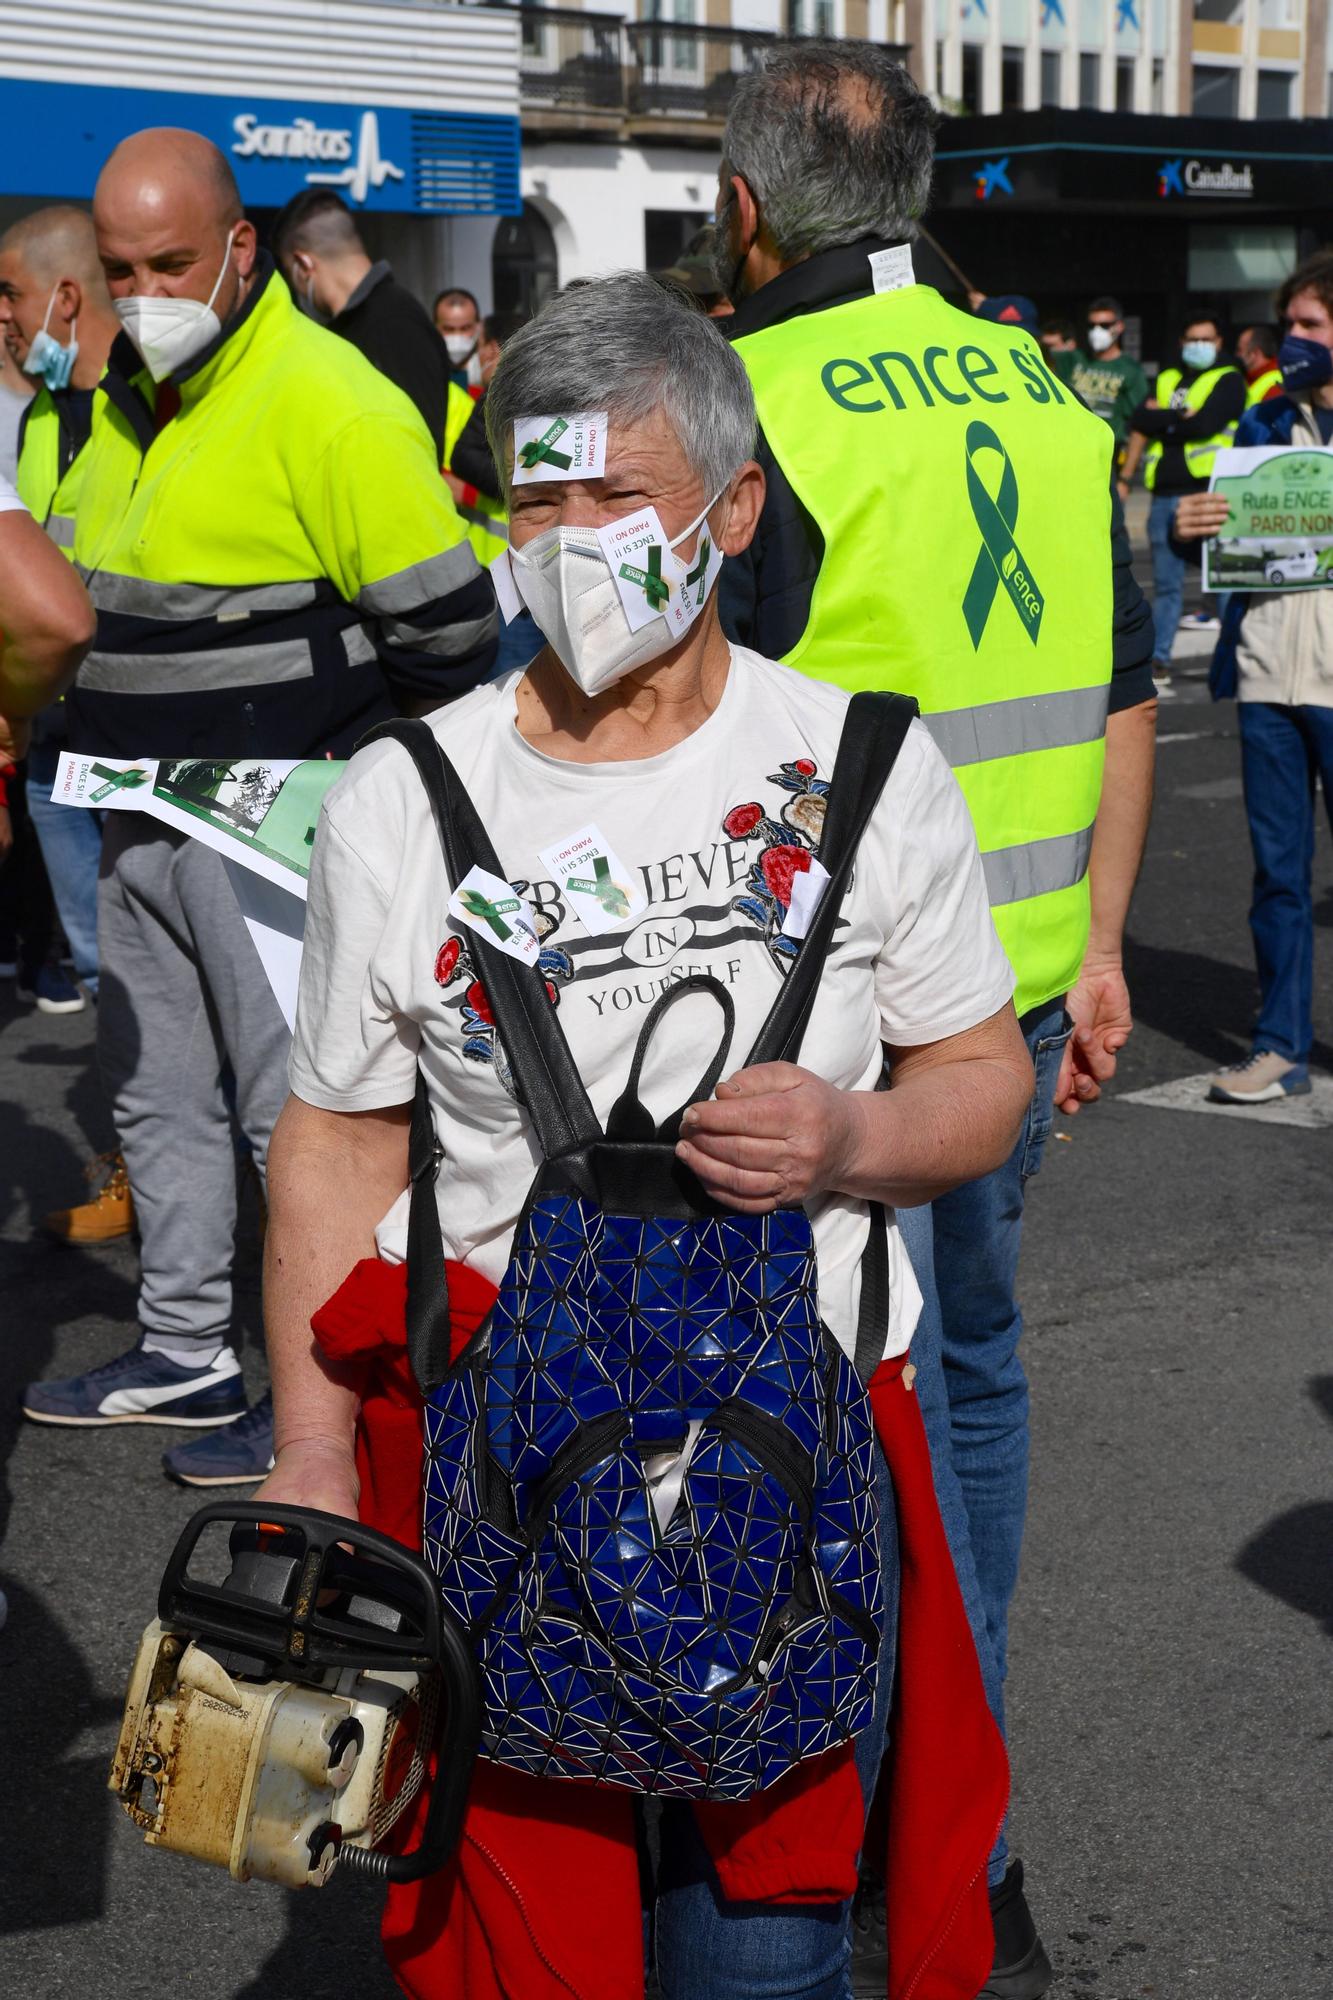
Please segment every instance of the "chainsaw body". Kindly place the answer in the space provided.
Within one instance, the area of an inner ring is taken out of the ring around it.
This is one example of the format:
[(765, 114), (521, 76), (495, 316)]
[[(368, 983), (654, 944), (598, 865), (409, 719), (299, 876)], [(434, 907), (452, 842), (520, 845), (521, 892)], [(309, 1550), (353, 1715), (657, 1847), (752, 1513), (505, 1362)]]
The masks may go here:
[[(268, 1505), (262, 1515), (228, 1507), (207, 1507), (188, 1524), (164, 1577), (157, 1618), (146, 1629), (132, 1670), (123, 1723), (109, 1783), (148, 1842), (226, 1868), (238, 1880), (257, 1878), (295, 1887), (324, 1885), (339, 1861), (390, 1880), (413, 1880), (443, 1864), (456, 1839), (476, 1750), (480, 1700), (475, 1661), (444, 1615), (435, 1579), (421, 1560), (394, 1542), (336, 1517)], [(219, 1521), (232, 1524), (232, 1570), (221, 1586), (199, 1582), (189, 1568), (203, 1530)], [(409, 1856), (391, 1856), (381, 1845), (427, 1781), (430, 1750), (438, 1766), (421, 1843)]]

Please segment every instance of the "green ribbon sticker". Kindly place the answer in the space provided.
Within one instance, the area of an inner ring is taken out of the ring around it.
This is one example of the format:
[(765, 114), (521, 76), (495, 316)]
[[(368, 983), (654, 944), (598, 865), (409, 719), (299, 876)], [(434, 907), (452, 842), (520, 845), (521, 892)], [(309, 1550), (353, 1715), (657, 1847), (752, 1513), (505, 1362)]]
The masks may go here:
[(662, 610), (668, 602), (670, 592), (669, 587), (662, 579), (662, 551), (660, 545), (652, 544), (648, 550), (646, 570), (627, 563), (622, 563), (619, 570), (620, 577), (641, 587), (654, 610)]
[[(982, 540), (963, 602), (963, 613), (974, 648), (979, 649), (998, 587), (1003, 585), (1031, 642), (1037, 643), (1045, 601), (1013, 537), (1019, 508), (1018, 482), (1006, 449), (997, 434), (984, 421), (970, 423), (965, 441), (968, 496)], [(987, 449), (1000, 453), (1002, 470), (998, 493), (992, 498), (975, 466), (974, 454)]]
[(519, 455), (520, 462), (526, 470), (531, 470), (543, 460), (561, 470), (568, 470), (573, 462), (571, 456), (555, 451), (553, 447), (569, 428), (568, 419), (557, 417), (541, 437), (530, 441), (521, 448)]
[(687, 575), (685, 581), (687, 588), (698, 583), (698, 592), (696, 602), (696, 610), (702, 607), (706, 591), (707, 570), (711, 555), (710, 541), (705, 534), (700, 541), (696, 565)]
[(513, 897), (492, 902), (474, 888), (463, 888), (459, 893), (459, 901), (468, 914), (488, 925), (498, 939), (503, 942), (508, 941), (512, 929), (504, 920), (505, 916), (517, 912), (521, 906), (520, 898)]
[(120, 772), (100, 763), (92, 763), (91, 774), (107, 781), (95, 792), (90, 795), (89, 803), (100, 803), (116, 791), (136, 789), (147, 782), (148, 774), (141, 769), (133, 768)]
[(630, 905), (625, 890), (611, 878), (609, 859), (603, 855), (596, 855), (593, 865), (593, 879), (570, 877), (565, 884), (569, 891), (596, 898), (599, 905), (608, 917), (622, 921), (630, 915)]

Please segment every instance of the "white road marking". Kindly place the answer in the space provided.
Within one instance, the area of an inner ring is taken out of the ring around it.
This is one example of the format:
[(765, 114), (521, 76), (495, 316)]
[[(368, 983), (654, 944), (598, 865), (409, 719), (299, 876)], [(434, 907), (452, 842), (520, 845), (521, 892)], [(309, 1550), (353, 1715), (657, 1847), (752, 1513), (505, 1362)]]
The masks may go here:
[(1201, 1113), (1308, 1130), (1333, 1128), (1333, 1076), (1312, 1073), (1310, 1094), (1252, 1106), (1236, 1106), (1209, 1102), (1206, 1094), (1213, 1071), (1177, 1079), (1120, 1096), (1116, 1101), (1166, 1110)]

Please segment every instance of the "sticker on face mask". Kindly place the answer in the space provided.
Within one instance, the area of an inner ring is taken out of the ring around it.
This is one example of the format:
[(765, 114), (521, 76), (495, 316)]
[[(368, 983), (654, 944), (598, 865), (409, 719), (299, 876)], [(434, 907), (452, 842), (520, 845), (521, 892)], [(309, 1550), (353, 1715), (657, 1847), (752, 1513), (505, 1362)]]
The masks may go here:
[(512, 484), (519, 485), (549, 481), (596, 479), (604, 476), (607, 429), (607, 415), (604, 411), (571, 415), (544, 416), (515, 421)]
[(561, 887), (574, 914), (591, 934), (604, 936), (637, 918), (647, 907), (647, 898), (595, 825), (590, 824), (541, 851), (540, 858), (545, 868)]
[(886, 293), (913, 286), (915, 282), (911, 246), (903, 244), (868, 254), (868, 261), (871, 269), (873, 289), (876, 294)]
[(611, 570), (631, 631), (637, 631), (670, 608), (673, 590), (679, 580), (679, 567), (655, 508), (647, 506), (637, 514), (621, 518), (595, 531), (601, 551)]
[(528, 906), (508, 883), (475, 865), (463, 879), (449, 900), (448, 909), (450, 915), (503, 952), (527, 963), (534, 963), (539, 955), (539, 941)]
[(510, 552), (507, 546), (488, 566), (495, 591), (499, 612), (506, 625), (510, 624), (523, 612), (523, 602), (516, 585), (510, 560)]
[(804, 940), (830, 879), (829, 873), (817, 859), (811, 858), (805, 870), (794, 874), (792, 878), (788, 911), (781, 928), (784, 935), (795, 940)]

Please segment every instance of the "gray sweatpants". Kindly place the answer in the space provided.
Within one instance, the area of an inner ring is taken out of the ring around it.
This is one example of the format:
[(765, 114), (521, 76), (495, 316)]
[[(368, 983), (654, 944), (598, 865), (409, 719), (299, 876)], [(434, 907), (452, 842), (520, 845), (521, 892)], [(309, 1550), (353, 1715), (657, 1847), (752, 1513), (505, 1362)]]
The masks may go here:
[(205, 847), (135, 812), (108, 813), (99, 885), (98, 940), (101, 975), (98, 1012), (98, 1057), (130, 1181), (142, 1238), (139, 1320), (149, 1332), (215, 1338), (230, 1330), (236, 1212), (236, 1160), (223, 1071), (229, 1061), (234, 1080), (235, 1113), (263, 1176), (271, 1130), (287, 1093), (288, 1032), (218, 856)]

